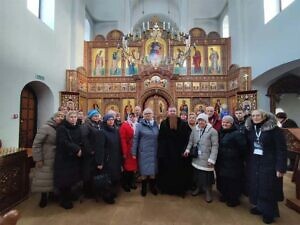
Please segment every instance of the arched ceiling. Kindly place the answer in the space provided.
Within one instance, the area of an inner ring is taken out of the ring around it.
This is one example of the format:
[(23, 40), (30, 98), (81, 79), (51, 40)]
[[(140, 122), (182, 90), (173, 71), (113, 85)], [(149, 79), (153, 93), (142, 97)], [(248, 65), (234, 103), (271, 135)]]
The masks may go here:
[[(172, 9), (180, 9), (182, 4), (185, 3), (182, 1), (188, 1), (189, 9), (190, 12), (187, 13), (195, 19), (205, 19), (216, 18), (220, 15), (227, 4), (228, 0), (161, 0), (163, 5), (168, 5)], [(124, 9), (124, 0), (86, 0), (86, 7), (91, 16), (96, 22), (107, 21), (118, 21), (120, 13), (122, 13)], [(153, 3), (153, 8), (160, 9), (159, 1), (151, 0), (128, 0), (129, 2), (131, 12), (138, 8), (142, 8), (150, 3)], [(168, 12), (164, 12), (167, 14)], [(144, 10), (147, 11), (147, 9)]]

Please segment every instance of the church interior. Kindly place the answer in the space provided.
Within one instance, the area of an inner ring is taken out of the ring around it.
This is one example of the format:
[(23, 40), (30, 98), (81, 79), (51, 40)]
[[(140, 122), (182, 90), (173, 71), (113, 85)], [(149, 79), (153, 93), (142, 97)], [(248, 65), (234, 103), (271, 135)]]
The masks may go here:
[[(242, 199), (241, 206), (233, 209), (225, 207), (217, 200), (208, 205), (197, 197), (188, 196), (184, 199), (163, 195), (141, 198), (138, 192), (122, 193), (118, 204), (109, 206), (89, 200), (83, 200), (69, 213), (53, 205), (43, 209), (38, 208), (36, 195), (30, 192), (28, 165), (32, 145), (36, 132), (43, 124), (61, 105), (85, 113), (92, 109), (98, 110), (103, 116), (110, 110), (119, 112), (123, 122), (137, 105), (144, 109), (148, 107), (153, 110), (155, 120), (159, 123), (166, 118), (168, 107), (175, 106), (178, 113), (202, 112), (208, 106), (213, 106), (218, 114), (226, 113), (233, 115), (236, 110), (247, 110), (262, 109), (270, 113), (284, 112), (300, 126), (300, 51), (299, 38), (300, 34), (299, 19), (300, 1), (295, 0), (113, 0), (1, 0), (0, 12), (2, 33), (0, 40), (1, 83), (0, 152), (0, 215), (12, 208), (18, 209), (21, 215), (18, 224), (118, 224), (190, 225), (195, 224), (259, 224), (260, 220), (248, 213), (250, 206), (246, 198)], [(281, 216), (275, 224), (298, 224), (299, 212), (289, 209), (283, 201), (280, 205)], [(297, 176), (289, 172), (284, 179), (284, 191), (287, 198), (295, 198), (296, 186), (291, 180)], [(300, 141), (292, 138), (295, 151), (300, 151)], [(300, 187), (297, 187), (297, 199), (300, 208)], [(298, 165), (298, 179), (300, 184), (300, 167)], [(9, 188), (13, 194), (6, 197)], [(12, 178), (8, 186), (5, 180)], [(217, 199), (217, 191), (213, 192)]]

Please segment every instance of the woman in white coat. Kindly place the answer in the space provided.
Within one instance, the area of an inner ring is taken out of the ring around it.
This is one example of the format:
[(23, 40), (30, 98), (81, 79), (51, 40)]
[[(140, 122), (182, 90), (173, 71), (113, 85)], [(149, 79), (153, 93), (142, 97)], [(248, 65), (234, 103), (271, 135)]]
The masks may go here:
[(184, 153), (185, 156), (188, 156), (192, 147), (197, 145), (198, 153), (198, 158), (193, 158), (192, 163), (193, 168), (194, 166), (194, 173), (195, 179), (197, 186), (196, 192), (199, 192), (201, 189), (205, 191), (205, 199), (207, 203), (212, 202), (212, 186), (215, 182), (214, 177), (214, 166), (217, 158), (218, 150), (218, 135), (217, 131), (213, 128), (211, 124), (208, 123), (208, 116), (203, 113), (197, 116), (198, 125), (194, 127), (190, 136), (189, 142), (185, 152)]

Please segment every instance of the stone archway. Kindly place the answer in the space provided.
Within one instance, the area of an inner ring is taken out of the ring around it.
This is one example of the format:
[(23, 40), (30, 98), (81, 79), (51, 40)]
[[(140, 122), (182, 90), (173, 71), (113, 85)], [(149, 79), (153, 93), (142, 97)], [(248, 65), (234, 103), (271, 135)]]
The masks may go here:
[(287, 75), (276, 81), (276, 82), (269, 86), (267, 94), (270, 98), (270, 111), (273, 113), (275, 113), (276, 106), (279, 101), (282, 94), (290, 93), (299, 94), (300, 92), (299, 88), (300, 78), (299, 76), (291, 75)]

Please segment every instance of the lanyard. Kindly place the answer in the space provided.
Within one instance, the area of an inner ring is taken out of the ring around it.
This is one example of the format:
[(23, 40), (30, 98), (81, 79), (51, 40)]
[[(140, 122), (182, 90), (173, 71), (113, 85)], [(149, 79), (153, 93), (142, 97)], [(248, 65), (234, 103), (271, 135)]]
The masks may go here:
[(259, 139), (261, 135), (261, 128), (259, 128), (259, 132), (257, 132), (257, 129), (255, 124), (254, 126), (256, 137), (257, 142), (259, 142)]
[(200, 134), (200, 140), (203, 135), (206, 129), (206, 125), (205, 127)]

